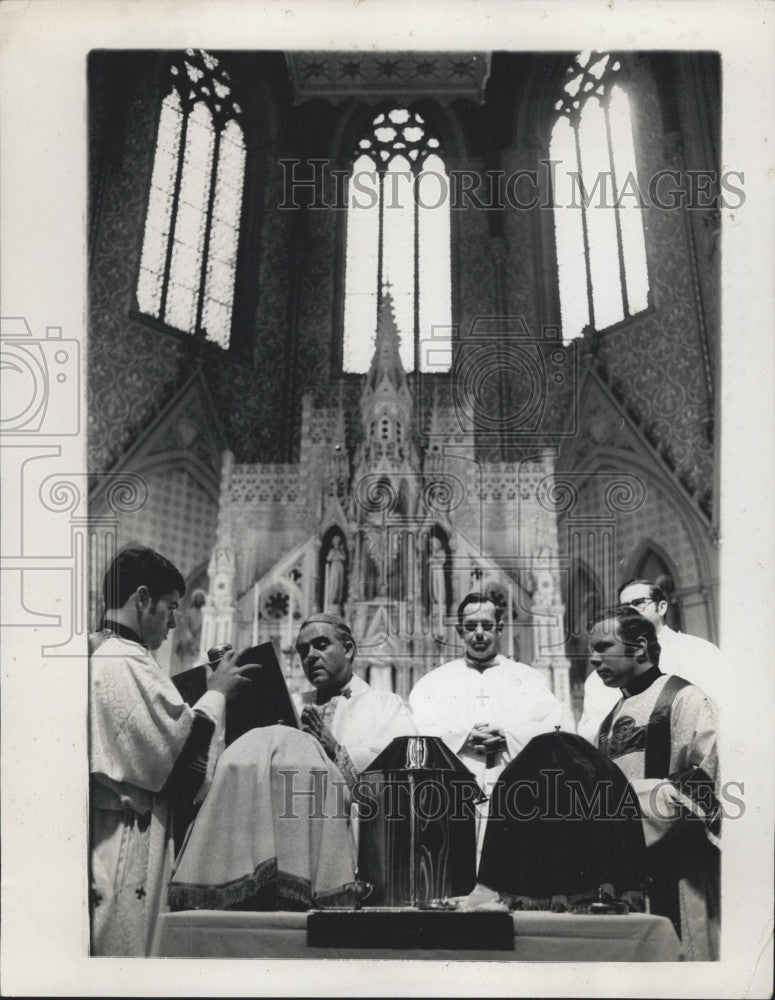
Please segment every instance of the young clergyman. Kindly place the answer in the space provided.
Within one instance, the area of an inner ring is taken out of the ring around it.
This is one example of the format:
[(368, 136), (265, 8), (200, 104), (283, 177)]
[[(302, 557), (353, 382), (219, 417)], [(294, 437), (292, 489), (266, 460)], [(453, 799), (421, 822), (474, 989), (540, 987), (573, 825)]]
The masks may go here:
[(643, 817), (652, 912), (669, 917), (679, 933), (686, 958), (694, 960), (717, 960), (720, 919), (719, 891), (717, 713), (715, 704), (702, 690), (680, 677), (664, 674), (660, 669), (660, 649), (654, 624), (633, 607), (621, 605), (603, 614), (589, 629), (590, 662), (603, 683), (620, 694), (617, 702), (600, 727), (598, 748), (619, 766), (638, 795)]
[(191, 710), (153, 656), (175, 624), (175, 613), (186, 588), (180, 572), (166, 559), (149, 548), (134, 548), (120, 553), (107, 571), (104, 582), (105, 613), (101, 631), (90, 636), (89, 701), (90, 782), (90, 878), (91, 950), (93, 955), (147, 955), (156, 917), (165, 897), (173, 858), (171, 811), (172, 786), (185, 786), (192, 799), (198, 794), (219, 750), (226, 702), (245, 681), (240, 675), (248, 666), (236, 667), (237, 650), (225, 656), (208, 680), (208, 690)]
[[(702, 638), (673, 630), (667, 625), (666, 618), (669, 605), (665, 592), (651, 581), (643, 579), (631, 579), (620, 586), (618, 594), (619, 603), (633, 606), (653, 624), (661, 648), (660, 667), (663, 673), (678, 675), (698, 686), (720, 704), (724, 677), (721, 652), (714, 644)], [(616, 702), (616, 693), (602, 683), (594, 670), (585, 680), (583, 714), (578, 724), (578, 733), (592, 743), (596, 741), (600, 724)]]
[[(410, 693), (409, 702), (420, 734), (439, 736), (473, 773), (487, 795), (504, 768), (536, 734), (552, 731), (561, 722), (561, 707), (538, 670), (500, 654), (500, 639), (504, 626), (500, 610), (487, 595), (472, 592), (464, 598), (458, 609), (458, 631), (465, 648), (465, 656), (441, 665), (421, 678)], [(486, 807), (480, 808), (479, 843), (481, 847)]]

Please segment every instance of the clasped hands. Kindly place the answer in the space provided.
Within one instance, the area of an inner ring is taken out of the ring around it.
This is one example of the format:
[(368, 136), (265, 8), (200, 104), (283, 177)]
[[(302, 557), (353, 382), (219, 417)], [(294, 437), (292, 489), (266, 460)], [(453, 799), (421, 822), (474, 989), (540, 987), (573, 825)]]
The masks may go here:
[(329, 727), (324, 724), (320, 710), (315, 705), (309, 705), (302, 709), (301, 716), (302, 730), (314, 736), (321, 744), (326, 754), (331, 760), (335, 760), (339, 746)]
[(484, 754), (501, 751), (507, 748), (505, 733), (501, 727), (492, 726), (488, 723), (477, 723), (472, 729), (468, 735), (465, 746), (468, 750), (478, 753)]

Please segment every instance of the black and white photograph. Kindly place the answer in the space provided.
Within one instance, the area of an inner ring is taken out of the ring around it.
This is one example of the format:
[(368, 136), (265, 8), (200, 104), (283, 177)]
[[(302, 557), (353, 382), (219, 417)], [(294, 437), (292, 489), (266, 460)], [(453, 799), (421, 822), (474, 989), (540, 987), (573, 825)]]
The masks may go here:
[[(364, 3), (248, 4), (42, 5), (61, 20), (63, 53), (24, 69), (27, 112), (15, 99), (34, 33), (9, 3), (2, 169), (3, 723), (5, 974), (10, 990), (92, 995), (272, 995), (640, 995), (647, 980), (687, 996), (767, 996), (772, 982), (772, 680), (763, 654), (772, 589), (772, 171), (765, 167), (773, 81), (772, 13), (750, 3), (633, 4), (629, 15), (601, 4), (394, 4), (391, 16)], [(57, 33), (48, 25), (39, 49), (48, 55)], [(27, 752), (43, 778), (25, 780)], [(39, 914), (31, 889), (55, 906)], [(723, 29), (740, 13), (735, 42)]]

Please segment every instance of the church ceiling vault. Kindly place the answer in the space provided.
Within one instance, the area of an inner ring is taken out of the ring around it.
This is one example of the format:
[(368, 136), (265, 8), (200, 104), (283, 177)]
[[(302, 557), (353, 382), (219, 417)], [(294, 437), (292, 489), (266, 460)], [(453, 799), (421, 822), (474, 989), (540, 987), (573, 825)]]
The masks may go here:
[(482, 101), (490, 69), (490, 54), (485, 52), (375, 52), (298, 51), (285, 53), (297, 103), (312, 98), (335, 100), (357, 95), (364, 100), (379, 100), (389, 95), (409, 99), (430, 94), (440, 99), (458, 97)]

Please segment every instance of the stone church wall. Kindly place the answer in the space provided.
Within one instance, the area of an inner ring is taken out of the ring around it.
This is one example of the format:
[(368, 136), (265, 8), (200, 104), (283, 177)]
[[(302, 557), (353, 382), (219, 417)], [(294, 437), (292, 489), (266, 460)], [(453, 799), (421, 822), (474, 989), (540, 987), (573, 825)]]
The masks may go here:
[[(106, 69), (94, 82), (113, 88), (114, 111), (122, 122), (111, 134), (108, 154), (95, 150), (91, 165), (99, 194), (93, 193), (88, 357), (89, 375), (89, 469), (93, 472), (109, 470), (135, 441), (189, 373), (194, 359), (192, 338), (157, 329), (152, 322), (132, 315), (161, 101), (168, 90), (162, 57), (132, 53), (121, 58), (113, 79)], [(230, 352), (204, 344), (204, 373), (230, 446), (239, 461), (282, 461), (286, 453), (288, 348), (290, 216), (277, 210), (282, 194), (277, 145), (269, 130), (257, 135), (260, 117), (248, 102), (245, 126), (249, 167), (266, 180), (264, 188), (246, 178), (246, 221), (240, 251), (238, 283), (244, 301), (235, 300), (235, 327)], [(106, 117), (94, 88), (95, 142), (104, 132), (97, 125)]]
[(114, 144), (102, 164), (90, 267), (89, 334), (87, 344), (88, 372), (88, 465), (90, 472), (109, 470), (168, 399), (177, 381), (185, 358), (184, 344), (178, 339), (160, 334), (128, 315), (133, 304), (161, 97), (154, 83), (159, 71), (155, 57), (132, 55), (128, 68), (122, 58), (116, 71), (128, 70), (124, 89), (113, 83), (126, 100), (125, 127), (114, 138)]
[(184, 469), (179, 468), (169, 472), (146, 475), (150, 494), (148, 502), (140, 511), (122, 514), (119, 520), (118, 545), (122, 548), (132, 543), (156, 547), (163, 538), (165, 555), (176, 564), (185, 578), (209, 559), (215, 540), (217, 505), (193, 480)]
[[(602, 338), (600, 356), (612, 381), (626, 396), (688, 486), (709, 500), (713, 482), (712, 405), (705, 376), (706, 363), (704, 346), (707, 334), (700, 309), (697, 281), (698, 263), (690, 237), (688, 212), (649, 208), (645, 212), (646, 242), (653, 310), (618, 327)], [(687, 171), (680, 133), (665, 131), (654, 82), (645, 62), (638, 63), (633, 78), (634, 90), (631, 103), (634, 113), (635, 142), (641, 183), (663, 169)], [(696, 166), (709, 170), (716, 165), (708, 162)]]
[[(594, 349), (611, 385), (640, 420), (677, 474), (710, 511), (714, 454), (712, 438), (713, 405), (709, 387), (708, 345), (715, 333), (717, 301), (703, 301), (699, 288), (713, 288), (716, 263), (709, 240), (701, 257), (697, 256), (689, 212), (651, 207), (643, 212), (652, 307), (594, 336)], [(646, 190), (650, 179), (660, 170), (678, 170), (686, 187), (686, 169), (714, 170), (716, 161), (696, 162), (690, 158), (704, 155), (686, 134), (692, 117), (705, 119), (714, 113), (702, 106), (686, 107), (693, 97), (682, 92), (683, 116), (671, 116), (659, 94), (652, 66), (646, 56), (631, 59), (629, 80), (624, 84), (630, 98), (639, 184)], [(527, 211), (506, 207), (504, 224), (507, 243), (506, 276), (506, 306), (509, 314), (522, 315), (537, 336), (541, 325), (559, 324), (556, 269), (545, 265), (554, 255), (553, 215), (549, 209)], [(521, 106), (516, 142), (502, 154), (506, 174), (521, 169), (540, 170), (540, 159), (548, 157), (549, 130), (545, 120), (536, 120), (526, 99)], [(542, 91), (539, 115), (550, 105)], [(624, 203), (633, 206), (633, 197)]]
[[(318, 414), (341, 403), (351, 456), (362, 435), (359, 412), (362, 378), (333, 379), (338, 364), (346, 214), (329, 210), (283, 211), (282, 156), (329, 157), (336, 141), (339, 109), (293, 104), (279, 71), (279, 54), (254, 58), (233, 54), (229, 66), (236, 88), (243, 86), (248, 163), (232, 345), (228, 352), (204, 344), (202, 371), (226, 444), (237, 462), (270, 466), (286, 479), (311, 443), (301, 441), (302, 395), (309, 392)], [(130, 54), (101, 69), (100, 85), (114, 87), (110, 99), (94, 91), (90, 265), (89, 412), (89, 468), (93, 472), (109, 471), (135, 445), (196, 364), (193, 338), (163, 331), (132, 315), (159, 110), (168, 85), (161, 54)], [(697, 242), (704, 228), (685, 212), (650, 209), (645, 215), (652, 307), (591, 339), (586, 352), (664, 462), (667, 476), (709, 508), (713, 476), (712, 403), (708, 385), (708, 347), (714, 331), (714, 241)], [(470, 207), (452, 214), (453, 319), (464, 335), (477, 318), (502, 314), (523, 317), (532, 336), (559, 322), (552, 212), (505, 209), (501, 217)], [(649, 56), (632, 61), (630, 88), (640, 180), (660, 169), (711, 168), (688, 125), (703, 89), (682, 89), (678, 112), (665, 105), (670, 86), (659, 88)], [(214, 540), (215, 505), (173, 473), (152, 476), (146, 529), (122, 524), (122, 537), (156, 545), (189, 570), (206, 561)], [(484, 553), (506, 559), (529, 553), (532, 544), (520, 535), (511, 498), (498, 483), (494, 461), (521, 456), (465, 439), (463, 450), (482, 464), (486, 498), (477, 497), (466, 479), (466, 498), (454, 517), (464, 533), (475, 525)], [(244, 516), (240, 591), (316, 529), (318, 514), (303, 497), (291, 501), (269, 495)], [(673, 499), (650, 487), (648, 502), (636, 515), (620, 514), (617, 521), (617, 566), (631, 558), (643, 538), (650, 537), (672, 553), (683, 588), (697, 588), (702, 580), (696, 537), (686, 530)], [(544, 121), (529, 118), (530, 94), (513, 102), (514, 141), (500, 153), (499, 167), (507, 172), (536, 166), (549, 142)], [(427, 425), (430, 399), (443, 400), (449, 418), (449, 378), (441, 376), (432, 391), (410, 379)], [(453, 165), (480, 169), (494, 160), (475, 143), (458, 142)], [(450, 105), (444, 112), (464, 137), (466, 118)], [(551, 412), (555, 431), (568, 411), (564, 400)], [(185, 511), (196, 529), (179, 532), (171, 522), (186, 524)]]

